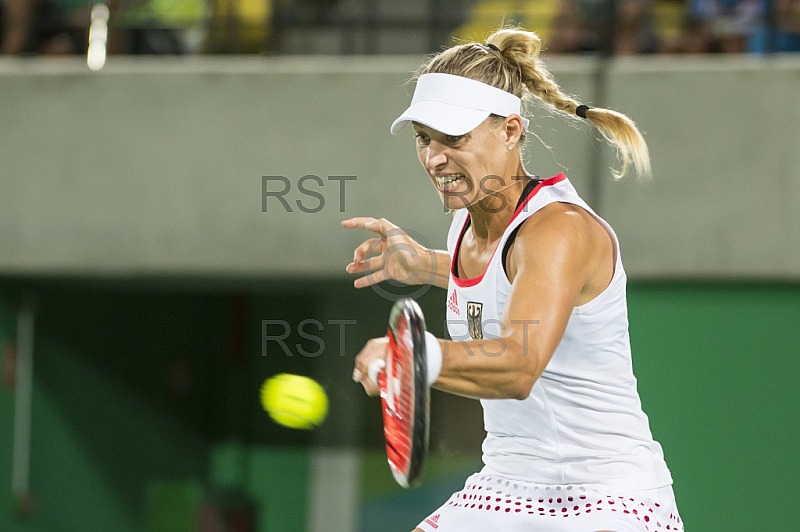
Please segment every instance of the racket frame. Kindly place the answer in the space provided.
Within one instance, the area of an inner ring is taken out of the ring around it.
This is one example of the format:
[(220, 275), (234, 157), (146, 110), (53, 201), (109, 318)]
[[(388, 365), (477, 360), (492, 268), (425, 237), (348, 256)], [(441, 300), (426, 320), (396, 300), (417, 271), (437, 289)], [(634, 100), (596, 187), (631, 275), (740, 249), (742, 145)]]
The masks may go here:
[(427, 374), (426, 329), (423, 313), (417, 303), (408, 297), (396, 301), (391, 311), (387, 333), (390, 337), (390, 346), (387, 350), (387, 359), (383, 366), (376, 371), (370, 366), (370, 377), (379, 372), (377, 381), (381, 388), (381, 397), (384, 415), (397, 415), (396, 402), (397, 387), (393, 359), (395, 355), (391, 343), (411, 341), (409, 346), (406, 342), (406, 347), (412, 356), (411, 366), (413, 373), (411, 380), (413, 399), (413, 419), (410, 438), (410, 453), (407, 470), (402, 472), (389, 460), (393, 476), (399, 485), (405, 488), (417, 486), (421, 476), (429, 445), (429, 429), (430, 391)]

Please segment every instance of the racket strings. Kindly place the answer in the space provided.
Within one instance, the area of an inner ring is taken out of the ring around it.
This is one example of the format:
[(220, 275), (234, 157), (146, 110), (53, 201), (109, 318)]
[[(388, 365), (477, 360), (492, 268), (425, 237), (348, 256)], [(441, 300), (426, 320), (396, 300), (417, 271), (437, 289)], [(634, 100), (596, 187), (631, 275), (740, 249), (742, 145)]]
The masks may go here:
[(390, 347), (386, 370), (381, 375), (380, 382), (382, 396), (392, 395), (394, 410), (389, 406), (388, 401), (384, 406), (384, 423), (387, 448), (387, 457), (391, 468), (401, 474), (408, 475), (410, 468), (410, 463), (413, 446), (414, 405), (413, 353), (406, 347), (404, 340), (398, 343), (390, 330), (389, 335)]

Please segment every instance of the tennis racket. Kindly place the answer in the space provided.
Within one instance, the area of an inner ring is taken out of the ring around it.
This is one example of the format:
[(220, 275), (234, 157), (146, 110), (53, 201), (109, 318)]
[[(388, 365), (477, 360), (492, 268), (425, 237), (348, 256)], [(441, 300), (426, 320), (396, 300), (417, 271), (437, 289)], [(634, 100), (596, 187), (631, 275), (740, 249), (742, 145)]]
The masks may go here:
[(429, 389), (428, 385), (424, 315), (415, 300), (404, 298), (396, 302), (391, 311), (388, 331), (389, 343), (386, 359), (373, 362), (368, 369), (368, 376), (379, 385), (382, 405), (388, 463), (396, 481), (404, 488), (414, 487), (419, 482), (428, 448), (429, 436)]

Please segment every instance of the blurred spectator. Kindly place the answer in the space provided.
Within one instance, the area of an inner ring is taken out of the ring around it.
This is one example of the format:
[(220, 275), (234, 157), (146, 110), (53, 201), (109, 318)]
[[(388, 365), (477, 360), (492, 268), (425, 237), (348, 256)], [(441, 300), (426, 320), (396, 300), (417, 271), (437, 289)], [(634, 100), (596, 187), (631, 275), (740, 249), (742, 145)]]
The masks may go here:
[(686, 11), (684, 0), (655, 0), (654, 11), (654, 19), (653, 23), (658, 53), (679, 53), (685, 51)]
[(199, 52), (205, 38), (205, 25), (207, 7), (204, 0), (137, 0), (122, 12), (116, 20), (116, 25), (125, 29), (125, 52), (132, 55), (151, 54), (163, 55)]
[[(543, 40), (547, 53), (565, 53), (573, 51), (572, 46), (557, 42), (557, 27), (559, 23), (559, 13), (563, 11), (565, 2), (572, 4), (574, 0), (476, 0), (464, 15), (464, 22), (454, 30), (452, 37), (458, 40), (471, 40), (483, 38), (487, 36), (499, 27), (509, 23), (518, 24), (525, 29), (536, 33)], [(562, 22), (570, 20), (566, 17), (562, 17)], [(455, 20), (460, 18), (447, 14)], [(443, 7), (448, 3), (442, 2)]]
[(695, 19), (689, 18), (687, 24), (686, 34), (683, 39), (681, 47), (675, 51), (693, 54), (702, 54), (710, 52), (711, 37), (708, 26), (704, 21), (699, 21)]
[(545, 48), (548, 53), (567, 54), (588, 51), (583, 48), (586, 41), (585, 30), (583, 25), (579, 18), (565, 13), (560, 13), (554, 21), (553, 34), (551, 40), (545, 43)]
[(655, 53), (657, 49), (657, 42), (653, 27), (653, 19), (652, 2), (648, 0), (616, 0), (616, 19), (613, 34), (613, 52), (618, 55), (629, 55), (649, 53)]
[(748, 51), (757, 53), (774, 52), (800, 52), (800, 0), (773, 0), (768, 4), (766, 22), (752, 36), (748, 44)]
[(555, 53), (569, 53), (593, 51), (603, 51), (623, 55), (628, 55), (657, 52), (657, 43), (653, 22), (653, 5), (651, 0), (562, 0), (559, 13), (556, 19), (553, 37), (548, 45), (548, 51)]
[[(119, 0), (96, 1), (78, 0), (4, 0), (0, 0), (0, 52), (4, 54), (21, 55), (65, 55), (86, 53), (91, 9), (94, 3), (106, 3), (113, 14), (118, 7)], [(118, 32), (109, 26), (108, 53), (119, 53), (121, 40)]]
[(578, 8), (578, 4), (569, 0), (562, 0), (559, 7), (559, 11), (553, 24), (553, 34), (549, 41), (545, 42), (545, 47), (547, 52), (555, 54), (570, 54), (589, 51), (585, 48), (589, 40), (585, 25), (581, 17)]
[(597, 50), (597, 45), (594, 41), (593, 36), (588, 30), (579, 9), (579, 4), (572, 0), (561, 0), (558, 13), (554, 21), (553, 31), (550, 40), (545, 43), (546, 49), (549, 53), (574, 53), (592, 51)]
[(262, 53), (266, 50), (269, 41), (274, 7), (271, 0), (211, 0), (211, 10), (206, 47), (206, 51), (213, 53)]
[(765, 12), (765, 0), (690, 0), (689, 11), (691, 29), (689, 36), (689, 43), (695, 52), (741, 53), (746, 51), (748, 41), (760, 26)]
[(27, 54), (61, 55), (77, 53), (85, 49), (85, 38), (89, 20), (88, 14), (84, 20), (79, 20), (78, 13), (85, 4), (67, 1), (57, 2), (53, 0), (5, 0), (5, 4), (0, 4), (0, 20), (2, 20), (2, 53), (18, 55)]

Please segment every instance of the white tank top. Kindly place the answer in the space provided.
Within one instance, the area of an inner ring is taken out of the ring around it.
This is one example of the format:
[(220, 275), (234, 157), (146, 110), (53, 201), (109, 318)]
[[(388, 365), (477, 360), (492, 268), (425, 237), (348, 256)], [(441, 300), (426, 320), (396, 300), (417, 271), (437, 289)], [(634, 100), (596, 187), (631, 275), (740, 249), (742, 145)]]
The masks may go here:
[(453, 264), (468, 218), (468, 210), (456, 211), (448, 236), (451, 267), (447, 301), (448, 330), (452, 339), (458, 341), (498, 337), (503, 327), (501, 319), (510, 287), (502, 262), (503, 249), (511, 233), (529, 217), (550, 203), (559, 202), (577, 205), (592, 214), (613, 236), (616, 253), (616, 264), (611, 282), (603, 292), (588, 303), (574, 308), (563, 336), (551, 360), (525, 400), (481, 400), (487, 436), (483, 444), (484, 472), (518, 479), (549, 484), (589, 483), (606, 485), (628, 490), (652, 489), (670, 485), (672, 481), (661, 447), (652, 437), (647, 417), (642, 410), (632, 367), (626, 304), (626, 275), (621, 262), (618, 240), (608, 224), (597, 216), (581, 198), (562, 173), (537, 185), (514, 213), (483, 275), (472, 279), (459, 279), (453, 275)]

